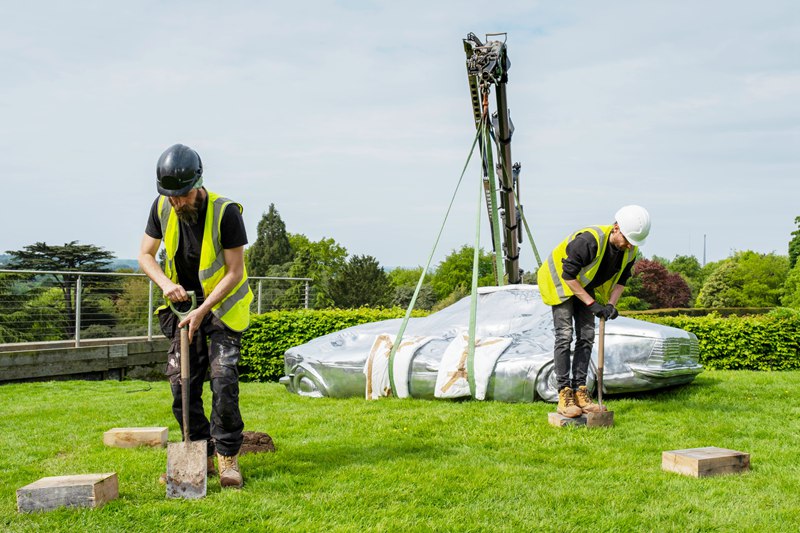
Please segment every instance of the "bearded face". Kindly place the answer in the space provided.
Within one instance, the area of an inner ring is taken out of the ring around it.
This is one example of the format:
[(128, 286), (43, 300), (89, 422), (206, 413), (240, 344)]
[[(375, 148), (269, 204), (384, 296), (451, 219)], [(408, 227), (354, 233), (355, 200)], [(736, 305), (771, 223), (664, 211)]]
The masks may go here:
[(179, 220), (186, 223), (193, 224), (197, 222), (199, 210), (202, 206), (203, 196), (195, 192), (193, 195), (194, 199), (179, 197), (170, 197), (170, 202), (174, 209)]

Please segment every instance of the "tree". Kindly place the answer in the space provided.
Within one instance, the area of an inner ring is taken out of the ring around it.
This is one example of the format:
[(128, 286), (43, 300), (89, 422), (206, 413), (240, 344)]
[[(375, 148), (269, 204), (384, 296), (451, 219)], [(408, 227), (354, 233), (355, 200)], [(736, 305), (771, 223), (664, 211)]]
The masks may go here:
[(117, 325), (114, 332), (116, 336), (129, 336), (142, 335), (147, 331), (148, 317), (148, 310), (141, 304), (148, 301), (150, 293), (149, 279), (140, 277), (125, 277), (122, 281), (122, 286), (119, 296), (113, 300), (114, 314), (117, 318)]
[(743, 251), (724, 261), (708, 278), (702, 288), (698, 297), (698, 305), (705, 307), (772, 307), (780, 305), (789, 269), (789, 257), (773, 254), (760, 254), (753, 251)]
[[(288, 270), (288, 276), (292, 277), (311, 278), (313, 282), (311, 296), (310, 307), (317, 309), (334, 306), (334, 302), (331, 296), (330, 282), (346, 264), (348, 253), (345, 247), (341, 246), (333, 238), (323, 238), (317, 242), (310, 241), (304, 234), (294, 234), (288, 233), (288, 239), (295, 256)], [(297, 303), (304, 298), (305, 285), (293, 284), (277, 302), (280, 307), (288, 308), (297, 307)]]
[(689, 280), (698, 280), (702, 281), (702, 277), (703, 273), (702, 268), (697, 258), (693, 256), (677, 255), (674, 259), (666, 265), (669, 271), (682, 274)]
[(330, 282), (331, 296), (336, 306), (342, 308), (351, 308), (363, 306), (378, 307), (386, 306), (390, 304), (393, 291), (392, 285), (384, 270), (373, 256), (365, 255), (354, 255)]
[(661, 257), (657, 255), (653, 255), (650, 261), (656, 262), (661, 264), (666, 267), (668, 266), (670, 262), (668, 259)]
[(791, 269), (796, 265), (797, 261), (800, 256), (800, 216), (795, 218), (795, 223), (799, 228), (791, 233), (792, 237), (789, 243), (788, 251), (789, 257), (789, 265)]
[(22, 250), (6, 251), (12, 257), (7, 268), (18, 270), (63, 271), (110, 271), (109, 265), (115, 258), (113, 253), (93, 245), (79, 245), (77, 239), (61, 246), (50, 246), (43, 242), (37, 242), (32, 245), (25, 246)]
[(648, 303), (651, 308), (675, 308), (688, 307), (691, 296), (690, 287), (681, 275), (676, 273), (670, 273), (661, 262), (647, 259), (640, 259), (634, 264), (633, 275), (641, 279), (641, 287), (638, 294), (634, 295)]
[[(398, 267), (389, 272), (389, 278), (394, 288), (394, 293), (391, 304), (401, 307), (407, 308), (412, 298), (422, 272), (422, 267), (412, 268), (406, 268)], [(415, 304), (416, 309), (430, 310), (436, 303), (436, 297), (430, 282), (431, 277), (430, 273), (426, 273)]]
[(27, 327), (30, 322), (20, 311), (28, 300), (28, 296), (20, 293), (19, 286), (25, 283), (23, 275), (7, 274), (0, 274), (0, 343), (12, 343), (29, 341), (33, 340)]
[[(460, 287), (468, 293), (472, 282), (472, 276), (474, 248), (465, 244), (459, 251), (454, 250), (438, 265), (431, 278), (431, 284), (438, 300), (442, 300)], [(493, 264), (493, 256), (489, 253), (485, 253), (479, 249), (478, 286), (489, 286), (494, 285)]]
[(672, 260), (666, 264), (668, 271), (682, 275), (688, 284), (691, 290), (690, 306), (692, 306), (696, 300), (706, 276), (707, 272), (703, 269), (698, 260), (695, 256), (678, 255)]
[(284, 273), (287, 267), (283, 266), (292, 261), (292, 251), (284, 223), (274, 204), (270, 204), (268, 212), (263, 214), (257, 226), (257, 237), (254, 243), (247, 251), (248, 267), (251, 276), (262, 276), (275, 275), (275, 270), (270, 268), (277, 266), (282, 269), (279, 273)]
[[(76, 241), (72, 241), (61, 246), (51, 246), (43, 242), (37, 242), (32, 245), (25, 246), (22, 250), (7, 251), (11, 258), (7, 268), (19, 270), (110, 272), (110, 264), (115, 258), (113, 253), (93, 245), (81, 245)], [(54, 278), (61, 289), (67, 321), (65, 332), (68, 338), (74, 330), (75, 320), (75, 313), (73, 305), (73, 288), (76, 282), (77, 276), (65, 274), (47, 274)], [(92, 284), (97, 282), (97, 277), (86, 276), (82, 278), (84, 290), (81, 296), (90, 296)], [(92, 306), (91, 299), (84, 297), (84, 302), (88, 308)]]
[(709, 276), (702, 287), (697, 299), (697, 305), (701, 307), (711, 308), (720, 307), (735, 307), (740, 305), (740, 300), (737, 294), (736, 288), (732, 286), (732, 280), (733, 272), (736, 267), (732, 260), (726, 260)]
[(784, 287), (784, 293), (781, 299), (781, 304), (786, 307), (800, 308), (800, 263), (795, 263), (794, 267), (789, 271)]

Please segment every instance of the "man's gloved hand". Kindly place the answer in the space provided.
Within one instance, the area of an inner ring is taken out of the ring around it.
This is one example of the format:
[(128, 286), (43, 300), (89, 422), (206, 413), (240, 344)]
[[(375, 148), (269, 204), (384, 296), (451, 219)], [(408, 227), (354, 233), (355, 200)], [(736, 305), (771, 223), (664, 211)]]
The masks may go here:
[(600, 304), (595, 301), (589, 307), (590, 311), (598, 318), (606, 318), (606, 307)]
[(618, 311), (614, 305), (609, 303), (604, 308), (606, 316), (604, 317), (608, 320), (612, 320), (618, 317), (619, 316), (619, 312)]

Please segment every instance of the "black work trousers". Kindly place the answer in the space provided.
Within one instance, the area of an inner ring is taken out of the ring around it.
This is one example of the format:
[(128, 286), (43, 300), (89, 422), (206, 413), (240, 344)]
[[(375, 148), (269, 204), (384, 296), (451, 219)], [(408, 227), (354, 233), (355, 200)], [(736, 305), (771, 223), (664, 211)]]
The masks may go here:
[[(190, 346), (189, 409), (189, 440), (209, 440), (208, 454), (212, 455), (215, 450), (225, 456), (231, 456), (238, 453), (243, 440), (242, 432), (244, 427), (239, 408), (239, 380), (238, 367), (241, 345), (241, 333), (230, 330), (213, 313), (207, 313)], [(180, 332), (177, 326), (179, 320), (169, 309), (159, 312), (159, 321), (163, 334), (172, 340), (168, 355), (166, 374), (170, 381), (173, 398), (172, 410), (182, 430), (182, 385), (180, 377)], [(211, 419), (206, 418), (202, 399), (203, 383), (209, 369), (212, 395)]]
[[(567, 301), (552, 307), (555, 334), (554, 355), (554, 365), (558, 390), (568, 386), (575, 389), (586, 384), (588, 369), (594, 341), (595, 331), (595, 317), (587, 306), (573, 295)], [(572, 355), (571, 346), (573, 338), (573, 330), (575, 334), (574, 356)]]

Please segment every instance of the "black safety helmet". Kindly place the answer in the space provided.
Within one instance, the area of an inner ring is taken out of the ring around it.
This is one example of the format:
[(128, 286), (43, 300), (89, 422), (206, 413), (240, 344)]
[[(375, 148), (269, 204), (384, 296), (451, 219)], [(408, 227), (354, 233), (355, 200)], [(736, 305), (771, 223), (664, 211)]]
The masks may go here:
[(196, 186), (202, 178), (202, 162), (196, 151), (182, 144), (175, 144), (163, 152), (157, 163), (157, 189), (160, 194), (167, 196), (183, 196)]

